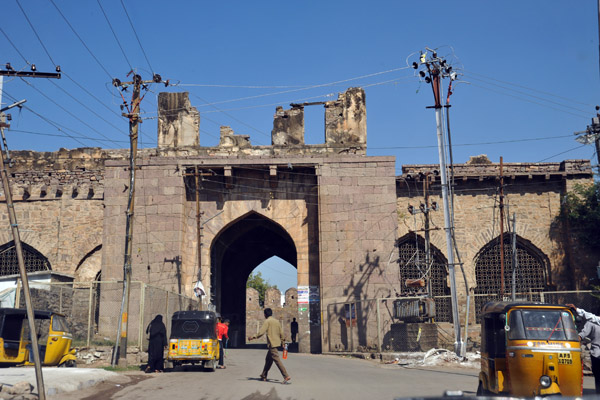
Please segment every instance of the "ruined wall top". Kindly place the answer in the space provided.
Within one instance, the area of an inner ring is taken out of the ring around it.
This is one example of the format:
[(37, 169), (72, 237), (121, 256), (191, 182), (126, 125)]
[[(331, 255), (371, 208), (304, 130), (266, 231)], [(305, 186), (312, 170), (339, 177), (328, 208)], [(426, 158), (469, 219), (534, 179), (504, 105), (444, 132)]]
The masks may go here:
[[(592, 178), (593, 175), (590, 160), (566, 160), (561, 162), (533, 163), (503, 163), (503, 175), (508, 178), (526, 177), (531, 178), (538, 176), (548, 178), (557, 176), (562, 177)], [(485, 155), (481, 155), (470, 158), (469, 162), (462, 164), (454, 164), (453, 167), (455, 179), (460, 179), (465, 180), (471, 178), (494, 178), (499, 177), (500, 171), (500, 164), (491, 162)], [(413, 179), (420, 180), (426, 174), (431, 174), (438, 175), (439, 171), (439, 164), (420, 164), (418, 165), (403, 165), (400, 179)]]
[[(221, 126), (219, 145), (212, 147), (202, 147), (199, 140), (200, 114), (190, 103), (187, 92), (177, 93), (160, 93), (158, 104), (158, 153), (164, 156), (177, 155), (183, 152), (187, 155), (204, 154), (214, 156), (268, 156), (292, 154), (297, 155), (327, 155), (345, 154), (366, 155), (366, 110), (365, 93), (362, 88), (351, 88), (339, 95), (336, 101), (294, 104), (287, 110), (280, 106), (276, 108), (270, 146), (252, 146), (250, 136), (235, 134), (231, 127)], [(325, 109), (324, 143), (307, 145), (304, 141), (304, 107), (318, 105)]]

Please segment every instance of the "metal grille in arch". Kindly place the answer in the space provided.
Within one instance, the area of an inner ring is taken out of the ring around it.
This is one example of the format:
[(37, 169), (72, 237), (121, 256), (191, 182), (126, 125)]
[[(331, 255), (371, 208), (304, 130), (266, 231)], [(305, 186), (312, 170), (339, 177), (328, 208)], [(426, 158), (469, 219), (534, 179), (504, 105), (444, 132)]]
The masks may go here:
[[(430, 279), (432, 292), (432, 296), (449, 296), (450, 290), (447, 285), (447, 279), (446, 260), (439, 250), (432, 246), (430, 251), (433, 262), (429, 271), (427, 270), (425, 262), (424, 240), (419, 235), (415, 241), (415, 235), (408, 235), (399, 240), (399, 260), (400, 276), (403, 292), (409, 291), (404, 285), (405, 279)], [(436, 310), (436, 321), (445, 322), (452, 322), (451, 303), (449, 297), (435, 298)]]
[[(502, 300), (501, 291), (501, 281), (500, 243), (498, 237), (482, 249), (475, 260), (475, 271), (477, 286), (475, 290), (475, 294), (489, 294), (493, 296), (476, 296), (476, 314), (478, 321), (481, 308), (487, 301), (496, 300)], [(531, 292), (541, 292), (547, 289), (547, 261), (543, 253), (532, 245), (518, 238), (517, 243), (517, 253), (518, 267), (516, 271), (516, 293)], [(512, 292), (512, 246), (511, 239), (506, 235), (504, 241), (504, 296), (510, 296)]]
[[(13, 275), (19, 274), (18, 262), (14, 245), (12, 241), (0, 247), (0, 276)], [(24, 261), (27, 272), (46, 271), (50, 271), (51, 269), (50, 264), (47, 259), (47, 258), (30, 246), (24, 243), (22, 243)]]

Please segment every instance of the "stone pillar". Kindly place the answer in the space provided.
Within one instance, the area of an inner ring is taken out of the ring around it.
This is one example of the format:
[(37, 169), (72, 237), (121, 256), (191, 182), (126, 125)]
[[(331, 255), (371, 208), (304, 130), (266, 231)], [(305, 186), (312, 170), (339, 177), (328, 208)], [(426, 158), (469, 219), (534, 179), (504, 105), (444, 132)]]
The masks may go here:
[(187, 92), (177, 93), (164, 93), (159, 93), (158, 102), (158, 148), (167, 148), (191, 146), (199, 147), (199, 135), (200, 115), (196, 108), (191, 106)]
[(280, 106), (276, 108), (276, 113), (274, 117), (272, 136), (272, 144), (281, 146), (292, 145), (304, 145), (304, 111), (303, 107), (294, 107), (289, 110), (285, 110)]
[(351, 88), (343, 93), (339, 93), (337, 101), (325, 102), (325, 136), (326, 144), (342, 144), (347, 145), (351, 144), (362, 145), (366, 145), (366, 112), (365, 93), (362, 88)]

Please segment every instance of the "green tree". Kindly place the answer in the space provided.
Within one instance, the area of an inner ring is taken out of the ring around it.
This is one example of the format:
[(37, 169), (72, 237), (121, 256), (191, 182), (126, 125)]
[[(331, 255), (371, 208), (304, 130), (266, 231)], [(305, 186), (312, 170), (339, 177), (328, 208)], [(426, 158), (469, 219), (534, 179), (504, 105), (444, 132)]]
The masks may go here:
[(563, 203), (563, 212), (562, 217), (569, 223), (569, 230), (575, 234), (581, 243), (591, 249), (600, 249), (600, 182), (589, 185), (583, 185), (579, 184), (575, 185), (573, 190), (567, 194)]
[(252, 273), (248, 278), (246, 288), (253, 288), (257, 290), (259, 294), (259, 303), (261, 307), (264, 306), (265, 296), (267, 289), (272, 288), (278, 289), (276, 285), (271, 285), (267, 280), (263, 278), (260, 272)]

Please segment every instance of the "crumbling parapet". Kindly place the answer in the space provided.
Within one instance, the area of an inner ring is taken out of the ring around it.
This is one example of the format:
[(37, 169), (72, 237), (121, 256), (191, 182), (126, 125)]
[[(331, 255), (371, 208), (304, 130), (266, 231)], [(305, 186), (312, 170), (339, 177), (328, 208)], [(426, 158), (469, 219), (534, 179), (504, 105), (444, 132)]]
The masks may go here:
[(236, 135), (233, 130), (228, 126), (220, 126), (220, 140), (219, 147), (228, 148), (233, 148), (240, 149), (247, 148), (251, 147), (251, 143), (248, 135)]
[(283, 110), (282, 106), (277, 106), (274, 117), (272, 135), (272, 144), (277, 146), (296, 145), (304, 145), (304, 108), (300, 106), (293, 107), (288, 110)]
[(196, 108), (191, 106), (189, 99), (188, 92), (176, 93), (169, 93), (161, 92), (158, 98), (158, 148), (171, 148), (191, 146), (195, 147), (199, 147), (199, 137), (200, 115)]
[(350, 88), (343, 93), (340, 93), (337, 100), (331, 101), (325, 103), (325, 140), (327, 145), (366, 145), (366, 104), (365, 93), (362, 88)]

